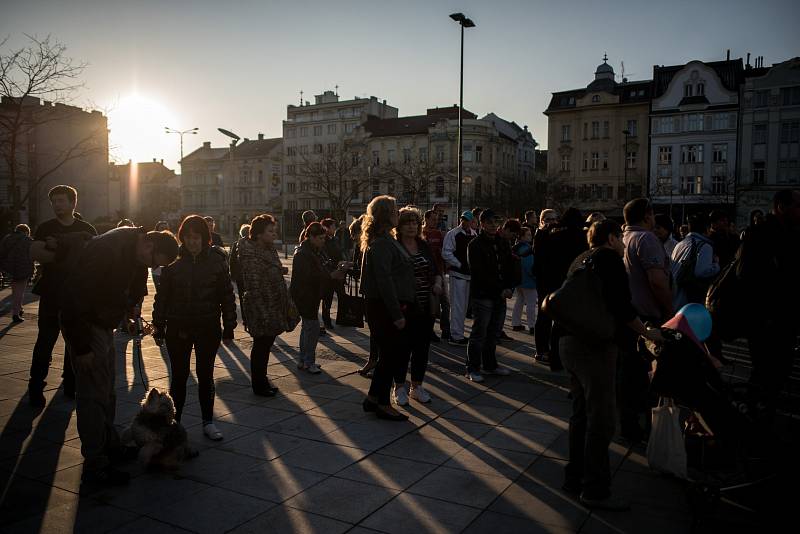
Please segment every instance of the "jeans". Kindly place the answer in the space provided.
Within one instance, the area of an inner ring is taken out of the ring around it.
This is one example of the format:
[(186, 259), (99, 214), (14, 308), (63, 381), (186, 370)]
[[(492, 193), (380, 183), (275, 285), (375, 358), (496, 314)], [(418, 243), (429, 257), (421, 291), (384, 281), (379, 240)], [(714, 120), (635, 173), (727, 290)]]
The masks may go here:
[(171, 370), (170, 392), (176, 408), (176, 420), (180, 420), (186, 396), (186, 386), (190, 371), (191, 352), (194, 346), (195, 354), (197, 381), (202, 420), (209, 423), (213, 418), (213, 406), (215, 398), (215, 387), (213, 375), (215, 358), (220, 345), (222, 334), (219, 324), (194, 325), (187, 327), (168, 324), (165, 335), (165, 340), (169, 355)]
[(316, 317), (311, 319), (303, 317), (300, 336), (300, 356), (299, 363), (309, 365), (315, 363), (315, 354), (320, 332), (320, 324)]
[[(38, 327), (39, 331), (33, 351), (30, 375), (29, 388), (40, 391), (44, 388), (46, 379), (52, 359), (52, 352), (57, 341), (61, 329), (59, 321), (59, 305), (56, 297), (44, 296), (40, 299), (39, 310)], [(64, 365), (62, 376), (65, 389), (75, 389), (75, 378), (71, 363), (69, 347), (67, 343), (64, 350)]]
[[(114, 425), (116, 401), (115, 386), (115, 366), (116, 354), (113, 335), (113, 330), (91, 326), (90, 353), (81, 355), (75, 354), (71, 361), (73, 367), (76, 386), (76, 404), (77, 426), (81, 444), (81, 453), (84, 458), (84, 469), (89, 471), (103, 469), (109, 465), (108, 452), (119, 447), (119, 436)], [(66, 339), (68, 347), (71, 342)]]
[(467, 348), (467, 372), (480, 372), (482, 368), (487, 371), (491, 371), (497, 368), (496, 351), (497, 333), (502, 326), (505, 318), (506, 304), (506, 299), (499, 296), (493, 299), (471, 299), (474, 321), (472, 330)]
[(464, 338), (464, 325), (466, 317), (469, 292), (470, 281), (450, 275), (449, 279), (450, 293), (450, 333), (453, 340), (460, 340)]
[(255, 392), (269, 387), (269, 381), (267, 377), (267, 372), (270, 349), (274, 343), (276, 336), (263, 335), (254, 339), (250, 354), (251, 366), (251, 380), (252, 388)]
[(380, 356), (374, 371), (368, 395), (377, 400), (378, 405), (386, 406), (390, 405), (390, 393), (393, 380), (398, 375), (398, 368), (403, 362), (403, 355), (407, 354), (409, 337), (405, 329), (399, 331), (394, 324), (382, 299), (367, 299), (366, 304), (371, 340), (377, 343)]
[(433, 318), (426, 312), (420, 310), (408, 314), (404, 335), (410, 342), (406, 345), (406, 350), (399, 362), (394, 377), (394, 384), (404, 384), (406, 380), (406, 375), (410, 365), (411, 382), (416, 383), (422, 383), (427, 368), (431, 338), (434, 322)]
[(523, 308), (526, 308), (527, 329), (532, 329), (537, 319), (537, 290), (534, 288), (531, 289), (519, 287), (515, 291), (515, 301), (512, 313), (512, 326), (522, 326), (522, 314)]
[(567, 484), (574, 487), (582, 486), (584, 494), (587, 498), (602, 499), (610, 495), (611, 476), (608, 449), (614, 434), (616, 424), (615, 383), (617, 348), (613, 343), (605, 346), (590, 345), (573, 336), (566, 335), (560, 338), (560, 352), (563, 363), (570, 374), (571, 384), (570, 389), (573, 401), (573, 412), (569, 422), (569, 460), (565, 468), (565, 476)]

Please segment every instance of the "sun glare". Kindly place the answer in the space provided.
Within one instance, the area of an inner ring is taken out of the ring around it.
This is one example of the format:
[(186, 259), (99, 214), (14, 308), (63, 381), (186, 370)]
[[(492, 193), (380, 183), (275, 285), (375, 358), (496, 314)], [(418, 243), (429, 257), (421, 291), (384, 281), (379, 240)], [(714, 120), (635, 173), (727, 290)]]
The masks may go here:
[[(109, 112), (110, 143), (112, 155), (121, 163), (150, 161), (153, 157), (164, 158), (169, 154), (173, 166), (178, 157), (178, 146), (176, 140), (171, 138), (164, 133), (164, 128), (175, 123), (174, 116), (168, 108), (155, 99), (135, 93), (123, 97)], [(170, 165), (169, 161), (164, 163)]]

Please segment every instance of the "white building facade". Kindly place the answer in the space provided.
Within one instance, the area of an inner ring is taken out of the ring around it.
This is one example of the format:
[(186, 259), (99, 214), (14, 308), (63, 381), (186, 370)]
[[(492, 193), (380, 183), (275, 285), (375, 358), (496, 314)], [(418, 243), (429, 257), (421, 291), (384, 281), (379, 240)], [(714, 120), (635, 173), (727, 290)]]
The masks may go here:
[(742, 59), (708, 63), (694, 61), (678, 66), (654, 67), (653, 80), (653, 96), (650, 108), (650, 149), (649, 182), (650, 196), (655, 204), (668, 207), (674, 219), (684, 221), (691, 212), (721, 209), (732, 212), (735, 196), (739, 101), (739, 87), (743, 78)]

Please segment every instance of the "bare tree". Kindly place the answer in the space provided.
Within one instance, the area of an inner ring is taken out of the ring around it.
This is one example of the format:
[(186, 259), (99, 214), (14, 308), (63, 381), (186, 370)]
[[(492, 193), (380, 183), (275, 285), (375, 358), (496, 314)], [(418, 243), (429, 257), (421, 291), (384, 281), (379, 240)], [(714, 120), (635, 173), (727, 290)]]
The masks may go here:
[(400, 193), (398, 198), (402, 203), (426, 206), (431, 195), (435, 190), (437, 183), (447, 191), (457, 178), (455, 166), (442, 162), (435, 162), (427, 158), (421, 159), (411, 158), (402, 162), (393, 162), (379, 168), (379, 180), (393, 180), (394, 186)]
[(562, 213), (575, 202), (575, 188), (565, 176), (551, 174), (545, 178), (546, 187), (545, 202), (545, 207), (555, 209)]
[[(20, 212), (27, 204), (31, 194), (41, 181), (57, 171), (67, 163), (107, 149), (104, 143), (96, 142), (104, 132), (91, 132), (76, 139), (56, 153), (49, 153), (44, 161), (47, 167), (39, 169), (38, 165), (43, 159), (37, 157), (36, 143), (31, 141), (37, 130), (57, 121), (70, 121), (75, 110), (71, 108), (56, 110), (49, 106), (42, 106), (39, 100), (64, 104), (70, 101), (82, 85), (80, 78), (87, 65), (66, 56), (66, 47), (49, 36), (42, 39), (26, 34), (28, 42), (24, 47), (0, 52), (0, 155), (8, 173), (11, 202), (11, 216), (14, 223), (19, 221)], [(22, 195), (20, 191), (20, 179), (27, 179), (27, 191)], [(6, 48), (7, 38), (0, 42), (0, 49)]]
[(310, 155), (302, 155), (302, 162), (296, 167), (296, 174), (301, 184), (301, 191), (321, 199), (326, 199), (330, 204), (332, 217), (344, 218), (351, 204), (371, 187), (371, 171), (365, 163), (364, 146), (360, 143), (347, 140), (336, 144), (329, 144), (325, 149), (320, 145), (315, 146), (315, 153)]

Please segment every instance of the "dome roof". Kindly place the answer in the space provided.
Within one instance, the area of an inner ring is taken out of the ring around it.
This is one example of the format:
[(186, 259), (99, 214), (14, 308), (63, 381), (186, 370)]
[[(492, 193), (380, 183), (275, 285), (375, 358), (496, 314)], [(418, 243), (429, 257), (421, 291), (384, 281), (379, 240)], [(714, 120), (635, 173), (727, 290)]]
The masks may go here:
[(607, 63), (607, 55), (604, 54), (603, 63), (598, 66), (595, 73), (595, 80), (607, 79), (608, 80), (614, 81), (615, 76), (613, 68)]
[(613, 75), (614, 71), (613, 68), (604, 61), (604, 63), (600, 64), (597, 68), (595, 74), (606, 73), (612, 73)]

